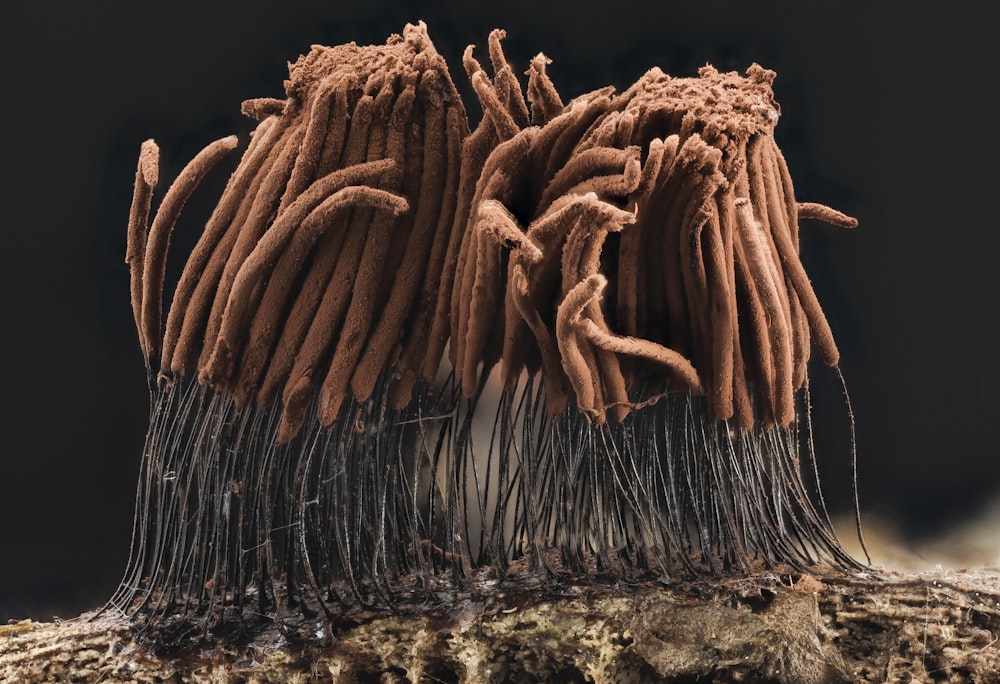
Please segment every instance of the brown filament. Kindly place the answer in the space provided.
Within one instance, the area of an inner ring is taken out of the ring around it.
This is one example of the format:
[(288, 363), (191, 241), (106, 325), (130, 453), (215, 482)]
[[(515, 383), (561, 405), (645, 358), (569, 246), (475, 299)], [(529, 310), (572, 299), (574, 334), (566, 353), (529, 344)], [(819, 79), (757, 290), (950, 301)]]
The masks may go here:
[(502, 49), (502, 41), (506, 36), (506, 32), (501, 29), (494, 29), (490, 34), (488, 40), (488, 47), (492, 66), (495, 74), (494, 83), (498, 98), (504, 103), (506, 110), (510, 115), (519, 131), (529, 125), (529, 109), (519, 83)]
[(322, 177), (337, 168), (345, 167), (349, 164), (342, 164), (341, 159), (348, 141), (348, 134), (350, 113), (348, 99), (348, 94), (352, 85), (345, 77), (334, 87), (332, 108), (329, 118), (330, 126), (325, 135), (316, 169), (316, 177)]
[[(283, 434), (290, 438), (297, 432), (300, 425), (291, 421), (291, 417), (300, 413), (291, 407), (298, 405), (307, 406), (312, 394), (314, 385), (311, 379), (314, 374), (323, 372), (320, 367), (327, 355), (336, 349), (338, 336), (348, 322), (348, 311), (351, 305), (353, 288), (358, 278), (365, 249), (375, 222), (380, 224), (379, 228), (383, 233), (389, 229), (381, 219), (372, 217), (369, 211), (363, 210), (354, 212), (335, 268), (314, 316), (309, 322), (308, 331), (294, 358), (294, 365), (289, 373), (277, 379), (284, 384), (282, 399), (285, 406), (282, 416)], [(384, 149), (386, 138), (384, 131), (374, 130), (369, 141), (369, 157), (374, 156), (374, 150)], [(269, 390), (266, 379), (261, 391)]]
[(263, 179), (258, 194), (253, 198), (245, 221), (238, 228), (239, 232), (226, 259), (222, 274), (216, 287), (205, 331), (204, 341), (199, 359), (199, 370), (206, 364), (215, 346), (225, 306), (236, 274), (246, 257), (265, 230), (273, 213), (277, 208), (291, 172), (303, 132), (296, 122), (292, 122), (288, 130), (288, 134), (283, 138), (281, 151), (275, 155), (274, 162)]
[[(317, 311), (325, 297), (324, 293), (330, 293), (332, 286), (331, 279), (340, 262), (342, 250), (351, 253), (351, 236), (356, 236), (359, 231), (354, 225), (360, 223), (363, 217), (353, 217), (344, 230), (327, 232), (321, 237), (316, 256), (307, 274), (298, 296), (295, 300), (283, 324), (280, 335), (257, 394), (257, 404), (262, 409), (269, 405), (278, 391), (286, 382), (309, 330), (315, 320), (328, 321), (328, 314), (322, 315)], [(367, 160), (367, 155), (374, 104), (374, 98), (370, 95), (365, 95), (360, 98), (352, 115), (347, 139), (343, 153), (343, 164), (348, 167), (363, 163)], [(371, 163), (378, 162), (383, 150), (373, 150)]]
[(403, 246), (402, 252), (403, 258), (380, 317), (353, 374), (351, 388), (358, 400), (363, 401), (369, 397), (381, 372), (386, 366), (393, 347), (402, 341), (404, 326), (423, 283), (429, 258), (435, 242), (435, 231), (440, 230), (439, 217), (444, 199), (442, 192), (445, 185), (447, 157), (444, 104), (433, 100), (440, 88), (435, 72), (428, 72), (421, 80), (421, 100), (429, 103), (424, 113), (422, 149), (417, 186), (414, 191), (417, 198), (410, 234), (405, 239), (393, 238), (394, 242)]
[(508, 140), (516, 135), (519, 129), (510, 113), (500, 99), (493, 85), (483, 71), (476, 71), (472, 77), (472, 85), (485, 111), (490, 118), (496, 130), (500, 140)]
[(513, 301), (519, 313), (533, 334), (540, 354), (542, 371), (546, 379), (545, 391), (546, 409), (552, 415), (560, 413), (566, 408), (569, 399), (560, 370), (562, 361), (554, 339), (548, 327), (531, 300), (529, 280), (524, 265), (518, 261), (511, 270), (510, 286), (513, 292)]
[(539, 202), (541, 206), (548, 206), (557, 198), (569, 193), (584, 194), (590, 190), (581, 186), (602, 176), (618, 180), (618, 187), (612, 185), (612, 192), (606, 193), (624, 195), (635, 190), (638, 185), (639, 158), (640, 150), (634, 146), (623, 150), (605, 147), (597, 147), (589, 149), (573, 156), (548, 184)]
[(642, 210), (638, 212), (636, 224), (622, 233), (619, 251), (617, 314), (619, 327), (626, 335), (637, 336), (645, 331), (647, 288), (638, 286), (645, 269), (640, 266), (644, 258), (643, 247), (645, 234), (656, 219), (656, 212), (651, 210), (653, 194), (661, 182), (660, 178), (672, 164), (679, 144), (679, 138), (674, 134), (661, 143), (659, 139), (654, 139), (650, 144), (640, 185), (633, 194), (632, 199)]
[(614, 131), (614, 144), (619, 147), (625, 147), (631, 144), (635, 130), (638, 124), (638, 117), (636, 113), (631, 111), (624, 111), (622, 114)]
[[(600, 371), (605, 408), (611, 411), (612, 417), (620, 423), (628, 413), (628, 389), (620, 364), (616, 355), (602, 348), (594, 349), (595, 359)], [(576, 272), (576, 282), (600, 272), (603, 249), (608, 234), (612, 232), (621, 234), (627, 225), (608, 222), (597, 228), (584, 224), (577, 229), (587, 231), (581, 234), (583, 243)], [(596, 323), (602, 331), (610, 333), (610, 329), (606, 322), (598, 298), (594, 297), (588, 304), (584, 314)], [(628, 225), (635, 225), (635, 214), (628, 220)], [(574, 284), (566, 283), (563, 290), (568, 292)]]
[(599, 382), (593, 373), (592, 366), (582, 350), (577, 335), (577, 330), (581, 325), (581, 316), (585, 307), (596, 297), (606, 281), (599, 275), (595, 275), (582, 281), (569, 291), (558, 308), (556, 320), (556, 337), (558, 341), (562, 366), (570, 385), (574, 390), (579, 408), (594, 420), (603, 421), (603, 413), (597, 416), (596, 386)]
[(684, 356), (671, 349), (647, 340), (614, 335), (605, 332), (590, 319), (582, 321), (584, 335), (594, 344), (606, 350), (621, 354), (640, 357), (668, 368), (680, 378), (691, 391), (697, 394), (703, 393), (701, 383), (693, 366)]
[[(681, 232), (684, 227), (682, 219), (698, 190), (700, 171), (704, 155), (709, 149), (698, 135), (693, 135), (684, 140), (666, 175), (666, 179), (660, 192), (670, 198), (668, 207), (664, 213), (660, 253), (650, 250), (650, 257), (659, 256), (662, 264), (662, 283), (659, 288), (651, 289), (650, 295), (661, 293), (666, 308), (667, 328), (670, 346), (684, 353), (690, 353), (692, 342), (692, 332), (691, 315), (698, 316), (697, 312), (689, 313), (689, 305), (695, 303), (688, 300), (683, 283), (685, 267), (681, 260)], [(650, 272), (655, 272), (655, 265), (648, 260), (646, 265)]]
[(543, 126), (564, 111), (564, 105), (554, 85), (548, 76), (545, 68), (553, 62), (540, 52), (531, 60), (527, 74), (529, 78), (527, 90), (529, 100), (531, 107), (531, 125)]
[[(161, 373), (188, 371), (195, 353), (196, 335), (204, 326), (204, 317), (211, 302), (207, 291), (222, 273), (210, 278), (206, 272), (218, 249), (222, 260), (219, 264), (220, 270), (236, 237), (238, 227), (263, 179), (262, 169), (269, 168), (270, 153), (288, 125), (285, 118), (268, 118), (262, 122), (254, 132), (251, 142), (237, 170), (231, 177), (203, 232), (188, 258), (175, 291), (168, 315), (161, 362)], [(220, 243), (228, 238), (229, 245), (224, 248)], [(202, 293), (196, 298), (199, 289)]]
[(800, 304), (796, 293), (793, 289), (789, 294), (790, 315), (793, 327), (794, 361), (793, 385), (797, 390), (802, 388), (805, 384), (807, 372), (807, 364), (809, 356), (810, 336), (808, 322)]
[[(430, 106), (429, 98), (424, 89), (432, 79), (419, 77), (415, 74), (404, 82), (413, 88), (417, 102), (412, 109), (410, 121), (404, 125), (406, 142), (402, 159), (400, 193), (407, 198), (412, 198), (415, 204), (419, 204), (422, 185), (426, 142), (426, 116), (421, 105), (425, 103)], [(383, 267), (385, 274), (399, 274), (406, 256), (411, 234), (415, 230), (417, 217), (415, 211), (405, 213), (394, 223)], [(385, 308), (398, 278), (390, 276), (381, 278), (376, 300), (376, 310), (380, 311)], [(414, 245), (414, 249), (422, 250), (425, 245)]]
[(148, 220), (151, 208), (152, 191), (158, 181), (158, 170), (159, 148), (152, 139), (142, 142), (137, 168), (132, 202), (129, 213), (125, 262), (130, 268), (130, 285), (132, 310), (144, 359), (148, 364), (150, 360), (150, 347), (144, 333), (142, 314), (144, 264), (148, 234)]
[[(665, 161), (655, 185), (643, 203), (637, 203), (638, 227), (642, 234), (633, 238), (643, 246), (635, 255), (635, 260), (620, 265), (619, 272), (635, 268), (634, 280), (635, 294), (626, 291), (625, 296), (636, 301), (634, 336), (658, 340), (671, 345), (676, 343), (669, 338), (670, 333), (668, 299), (665, 287), (667, 265), (662, 252), (669, 237), (678, 228), (667, 222), (667, 214), (678, 199), (673, 189), (680, 180), (674, 169), (677, 165), (680, 146), (679, 137), (674, 135), (667, 138), (669, 159)], [(668, 261), (677, 259), (676, 252), (668, 255)]]
[(711, 317), (712, 354), (711, 359), (712, 375), (708, 378), (711, 403), (717, 420), (726, 420), (733, 416), (734, 341), (735, 313), (735, 296), (730, 290), (725, 241), (717, 212), (711, 212), (701, 230), (704, 244), (705, 273)]
[[(557, 407), (564, 403), (559, 369), (561, 365), (552, 324), (546, 324), (537, 305), (533, 300), (532, 292), (548, 292), (552, 287), (545, 282), (558, 275), (563, 253), (563, 243), (577, 224), (602, 225), (608, 223), (620, 225), (634, 221), (633, 214), (600, 201), (594, 193), (585, 195), (568, 196), (553, 204), (549, 213), (530, 225), (525, 237), (521, 239), (511, 259), (512, 302), (525, 325), (530, 329), (541, 356), (542, 367)], [(485, 220), (477, 232), (500, 237), (500, 242), (515, 243), (517, 230), (514, 219), (507, 210), (484, 204), (487, 213), (481, 215)], [(516, 330), (509, 321), (505, 335), (505, 364), (513, 363), (507, 353), (517, 341)], [(506, 383), (512, 381), (519, 366), (505, 365), (503, 374)], [(554, 386), (557, 379), (560, 387)]]
[(754, 425), (753, 407), (742, 349), (742, 335), (744, 328), (749, 329), (749, 325), (744, 326), (740, 321), (740, 313), (738, 309), (738, 278), (742, 287), (745, 282), (745, 261), (741, 258), (742, 248), (738, 238), (735, 202), (734, 194), (726, 192), (717, 204), (722, 232), (729, 291), (729, 310), (731, 314), (732, 330), (730, 346), (733, 350), (733, 410), (738, 424), (746, 430)]
[(465, 133), (465, 128), (456, 109), (448, 109), (446, 119), (446, 170), (442, 187), (441, 207), (420, 298), (415, 316), (413, 331), (404, 347), (399, 369), (401, 377), (393, 389), (392, 401), (394, 408), (401, 408), (401, 404), (411, 396), (412, 389), (422, 368), (421, 356), (426, 367), (435, 367), (440, 364), (442, 351), (435, 356), (431, 350), (432, 326), (436, 317), (439, 294), (448, 285), (446, 262), (453, 236), (459, 233), (454, 222), (456, 204), (448, 199), (455, 197), (459, 187), (462, 144)]
[(796, 293), (809, 324), (810, 334), (819, 351), (824, 362), (831, 366), (836, 365), (839, 360), (839, 353), (831, 330), (806, 273), (797, 255), (790, 237), (780, 233), (774, 234), (777, 252), (789, 280)]
[(618, 136), (618, 129), (620, 125), (624, 125), (623, 119), (630, 114), (619, 111), (611, 111), (594, 125), (584, 139), (580, 141), (574, 150), (574, 154), (579, 154), (594, 147), (613, 147)]
[[(320, 423), (329, 426), (336, 418), (346, 395), (346, 390), (375, 314), (374, 305), (381, 284), (386, 255), (389, 249), (395, 218), (382, 213), (375, 217), (369, 229), (349, 307), (344, 320), (344, 325), (319, 397)], [(402, 167), (408, 128), (416, 94), (412, 86), (407, 86), (398, 97), (388, 121), (388, 134), (385, 153)], [(403, 178), (383, 184), (386, 188), (403, 184)]]
[[(259, 283), (268, 278), (268, 291), (280, 295), (282, 284), (285, 290), (290, 286), (286, 270), (275, 270), (280, 258), (287, 252), (293, 264), (300, 263), (328, 224), (324, 222), (330, 218), (337, 209), (354, 204), (399, 213), (406, 208), (405, 200), (381, 191), (364, 192), (359, 188), (375, 184), (382, 175), (391, 172), (395, 165), (391, 159), (352, 166), (332, 173), (314, 183), (292, 203), (282, 211), (244, 260), (235, 276), (220, 326), (218, 345), (227, 344), (232, 353), (234, 342), (243, 328), (254, 291)], [(224, 376), (229, 373), (218, 368), (210, 361), (203, 370), (207, 377), (214, 377), (220, 370)], [(308, 219), (311, 230), (305, 230), (304, 225)], [(309, 218), (322, 206), (315, 218)]]
[(232, 372), (253, 291), (277, 261), (277, 253), (289, 237), (289, 232), (294, 229), (296, 252), (303, 253), (318, 239), (321, 232), (330, 226), (330, 220), (337, 211), (349, 207), (367, 207), (396, 216), (409, 209), (405, 199), (393, 193), (359, 185), (352, 185), (333, 191), (302, 219), (297, 215), (275, 225), (257, 245), (244, 262), (234, 281), (213, 354), (203, 371), (211, 384), (225, 384)]
[[(452, 330), (451, 335), (453, 364), (464, 372), (463, 388), (469, 396), (475, 387), (476, 370), (495, 316), (497, 303), (504, 284), (500, 281), (498, 252), (489, 246), (481, 247), (479, 243), (480, 232), (474, 229), (475, 216), (470, 216), (470, 228), (463, 237), (457, 262), (451, 299)], [(510, 170), (526, 155), (535, 131), (531, 129), (497, 146), (482, 169), (474, 196), (470, 201), (470, 206), (476, 206), (483, 200), (497, 198), (505, 201), (510, 191)]]
[(791, 177), (785, 159), (776, 144), (772, 144), (771, 162), (775, 165), (777, 175), (782, 187), (782, 195), (787, 208), (788, 224), (791, 234), (791, 240), (797, 253), (799, 249), (799, 205), (796, 201)]
[(736, 277), (743, 300), (739, 312), (741, 322), (740, 339), (736, 342), (741, 353), (740, 360), (749, 375), (736, 379), (745, 385), (749, 395), (750, 383), (754, 383), (755, 403), (761, 423), (769, 424), (774, 421), (775, 394), (772, 343), (766, 312), (759, 290), (762, 284), (755, 281), (743, 231), (737, 227), (734, 243)]
[[(567, 111), (544, 128), (539, 136), (538, 147), (545, 152), (545, 165), (540, 171), (541, 178), (540, 182), (547, 183), (568, 161), (575, 147), (588, 129), (606, 112), (611, 103), (607, 90), (601, 90), (581, 97), (569, 104)], [(552, 128), (551, 135), (546, 135), (546, 129)]]
[[(512, 366), (513, 361), (524, 357), (521, 340), (517, 333), (521, 331), (520, 324), (527, 328), (527, 318), (535, 322), (534, 305), (530, 299), (521, 302), (523, 297), (529, 295), (525, 272), (534, 264), (541, 262), (544, 256), (541, 250), (527, 235), (502, 203), (492, 198), (480, 202), (476, 230), (496, 243), (511, 250), (508, 271), (509, 282), (513, 282), (516, 268), (518, 282), (525, 284), (523, 288), (508, 287), (505, 308), (506, 318), (504, 328), (505, 335), (502, 355), (502, 381), (506, 386), (515, 383), (522, 370), (522, 365)], [(533, 312), (524, 318), (520, 313), (520, 309), (529, 309)], [(552, 356), (548, 355), (546, 359), (551, 363)]]
[(681, 274), (689, 303), (692, 337), (702, 356), (701, 362), (706, 364), (706, 369), (711, 370), (711, 326), (710, 322), (711, 310), (708, 294), (707, 275), (702, 244), (702, 231), (706, 223), (715, 212), (716, 207), (715, 198), (720, 190), (726, 185), (726, 179), (717, 169), (720, 158), (714, 154), (705, 154), (702, 166), (696, 175), (697, 183), (681, 219), (682, 232), (680, 236)]
[[(588, 369), (588, 377), (592, 378), (593, 386), (584, 396), (574, 384), (578, 407), (588, 413), (597, 424), (605, 422), (605, 406), (628, 400), (615, 355), (600, 348), (594, 349), (589, 345), (581, 347), (577, 344), (574, 336), (566, 337), (568, 324), (574, 324), (584, 312), (573, 307), (574, 316), (572, 321), (563, 321), (563, 333), (560, 332), (560, 313), (564, 304), (560, 304), (556, 318), (556, 338), (563, 357), (563, 370), (583, 363)], [(601, 246), (610, 230), (620, 231), (622, 227), (586, 222), (578, 222), (567, 238), (562, 250), (562, 291), (572, 295), (576, 283), (598, 273)], [(586, 316), (604, 322), (596, 297), (590, 297), (585, 304)], [(571, 353), (577, 360), (568, 364), (566, 358)], [(602, 325), (602, 330), (608, 332), (606, 325)], [(606, 397), (609, 392), (616, 396)]]
[[(282, 400), (288, 413), (288, 407), (297, 401), (307, 403), (312, 386), (304, 383), (301, 379), (312, 376), (335, 340), (350, 300), (351, 290), (355, 281), (364, 247), (369, 218), (365, 211), (361, 221), (352, 220), (331, 278), (327, 284), (313, 318), (304, 320), (308, 330), (298, 348), (287, 347), (289, 353), (288, 357), (293, 363), (289, 372), (276, 365), (279, 356), (274, 357), (266, 375), (260, 391), (261, 395), (272, 392), (273, 383), (283, 385)], [(287, 416), (283, 415), (282, 422), (287, 422)]]
[[(697, 372), (689, 361), (681, 355), (670, 349), (646, 340), (610, 334), (605, 332), (590, 319), (582, 319), (577, 322), (583, 335), (594, 344), (607, 350), (620, 354), (641, 357), (653, 362), (667, 367), (674, 373), (695, 393), (703, 392)], [(600, 296), (607, 284), (607, 279), (598, 274), (577, 285), (588, 297), (588, 301)]]
[(244, 101), (241, 105), (241, 113), (246, 116), (261, 122), (273, 116), (280, 116), (285, 113), (288, 101), (283, 99), (265, 97), (261, 98), (252, 98)]
[[(691, 331), (692, 347), (700, 356), (697, 361), (708, 375), (712, 370), (712, 358), (710, 352), (712, 344), (707, 276), (702, 245), (702, 235), (703, 229), (709, 218), (709, 212), (699, 208), (695, 215), (684, 221), (679, 241), (681, 274), (683, 285), (688, 303), (688, 318)], [(695, 202), (689, 204), (694, 207)]]
[[(427, 356), (423, 368), (422, 377), (430, 383), (437, 374), (438, 367), (446, 346), (459, 320), (458, 300), (453, 296), (453, 290), (461, 280), (467, 254), (464, 243), (473, 237), (472, 231), (467, 230), (473, 199), (480, 174), (497, 142), (491, 118), (485, 117), (476, 130), (463, 143), (461, 158), (461, 172), (453, 227), (447, 249), (437, 305), (431, 330)], [(458, 358), (456, 346), (464, 343), (462, 337), (453, 338), (449, 352), (452, 363)], [(472, 61), (471, 46), (466, 51), (466, 61)]]
[[(248, 342), (240, 366), (239, 376), (232, 391), (240, 406), (247, 403), (263, 370), (275, 340), (284, 327), (279, 324), (289, 295), (314, 244), (320, 242), (319, 255), (338, 254), (344, 231), (335, 231), (341, 238), (325, 244), (324, 239), (329, 233), (338, 208), (342, 216), (347, 206), (337, 204), (312, 217), (319, 207), (310, 213), (307, 227), (305, 219), (299, 228), (285, 216), (279, 218), (247, 259), (237, 277), (248, 278), (244, 271), (266, 243), (275, 244), (275, 232), (280, 230), (282, 220), (287, 230), (295, 230), (290, 241), (270, 271), (265, 290), (246, 336)], [(332, 173), (323, 179), (329, 193), (336, 193), (350, 185), (373, 185), (382, 174), (393, 166), (391, 159), (352, 165)], [(304, 285), (295, 304), (299, 304), (302, 299), (314, 300), (318, 295), (308, 294)], [(250, 294), (236, 295), (230, 293), (231, 302), (238, 302)], [(232, 327), (225, 339), (236, 340)], [(376, 207), (360, 201), (357, 206)], [(314, 276), (311, 269), (306, 278)], [(232, 316), (227, 307), (226, 316)], [(303, 201), (301, 196), (295, 203)], [(293, 314), (288, 313), (289, 322)]]
[(773, 273), (767, 265), (774, 259), (762, 235), (764, 228), (757, 222), (750, 199), (741, 198), (736, 200), (737, 222), (741, 242), (746, 255), (751, 275), (758, 287), (758, 293), (766, 319), (762, 322), (764, 330), (770, 331), (770, 348), (772, 356), (769, 366), (773, 375), (768, 384), (772, 389), (772, 408), (776, 422), (780, 425), (788, 425), (794, 416), (793, 378), (791, 340), (784, 312)]
[[(512, 294), (512, 301), (523, 321), (535, 336), (547, 381), (546, 388), (546, 406), (550, 412), (557, 413), (565, 407), (568, 400), (559, 370), (561, 361), (554, 339), (530, 297), (531, 288), (527, 272), (545, 257), (533, 238), (518, 227), (515, 219), (501, 203), (495, 200), (486, 200), (480, 206), (476, 232), (497, 242), (514, 248), (511, 259), (509, 288)], [(506, 383), (514, 374), (506, 368), (503, 373)]]
[[(485, 353), (497, 316), (504, 287), (500, 255), (493, 242), (481, 239), (483, 232), (477, 228), (472, 229), (478, 239), (470, 245), (476, 256), (470, 256), (463, 290), (459, 296), (469, 303), (461, 309), (459, 321), (459, 335), (465, 325), (464, 344), (459, 343), (457, 352), (459, 361), (456, 366), (463, 371), (463, 389), (468, 397), (475, 391), (477, 371), (480, 361), (489, 365), (492, 360)], [(498, 170), (486, 187), (486, 196), (493, 196), (492, 187), (509, 185), (509, 176)]]
[[(539, 265), (532, 276), (532, 307), (536, 310), (549, 310), (553, 305), (545, 303), (545, 298), (558, 293), (560, 262), (559, 256), (563, 241), (570, 235), (574, 221), (579, 220), (571, 213), (583, 209), (583, 204), (590, 203), (599, 208), (603, 205), (597, 201), (598, 196), (625, 195), (637, 185), (640, 172), (638, 160), (639, 148), (616, 151), (605, 148), (590, 148), (575, 155), (548, 183), (538, 205), (545, 211), (529, 230), (540, 243), (548, 245), (547, 250), (552, 256)], [(519, 358), (524, 356), (527, 342), (526, 331), (514, 315), (528, 304), (526, 300), (508, 312), (505, 356)], [(635, 216), (613, 213), (607, 217), (580, 216), (579, 221), (604, 221), (631, 222)], [(523, 364), (505, 362), (505, 382), (511, 383)], [(561, 125), (555, 147), (559, 148), (558, 139), (567, 140), (566, 133), (583, 132), (578, 126)], [(545, 129), (537, 137), (537, 146), (546, 154), (552, 154), (543, 144)], [(574, 105), (570, 111), (589, 115), (584, 105)], [(532, 332), (537, 343), (540, 339), (537, 324)], [(553, 347), (550, 332), (545, 341), (546, 346)], [(600, 176), (601, 171), (618, 171), (617, 174)], [(563, 266), (563, 283), (570, 277)], [(551, 167), (552, 158), (546, 161), (546, 168)], [(616, 389), (620, 383), (611, 382)], [(611, 205), (604, 205), (605, 212)], [(549, 125), (555, 128), (556, 122)]]
[(229, 152), (237, 146), (238, 140), (234, 135), (212, 142), (194, 157), (182, 170), (171, 186), (157, 210), (156, 216), (149, 231), (143, 264), (142, 327), (141, 338), (147, 340), (147, 360), (150, 365), (159, 354), (162, 335), (161, 325), (163, 284), (165, 272), (166, 254), (171, 233), (182, 209), (188, 198), (207, 173)]
[[(286, 408), (297, 401), (308, 402), (308, 397), (294, 400), (292, 392), (297, 387), (299, 393), (311, 393), (312, 385), (299, 383), (302, 376), (312, 376), (327, 355), (336, 345), (336, 338), (344, 323), (372, 221), (371, 211), (357, 209), (353, 214), (334, 272), (324, 291), (314, 317), (308, 321), (308, 331), (296, 353), (291, 371), (275, 378), (284, 386), (282, 398)], [(369, 130), (367, 153), (369, 162), (382, 158), (395, 159), (397, 170), (401, 164), (402, 150), (396, 150), (396, 157), (387, 151), (388, 132), (386, 125), (373, 125)], [(372, 123), (386, 121), (395, 98), (393, 86), (384, 86), (373, 102)], [(379, 185), (384, 187), (398, 184), (399, 172)], [(270, 390), (267, 376), (261, 392)], [(287, 415), (283, 415), (283, 424), (292, 425), (286, 421)]]
[(807, 202), (797, 203), (799, 218), (808, 219), (816, 219), (837, 227), (844, 228), (853, 228), (857, 227), (858, 223), (857, 219), (848, 216), (836, 210), (825, 205)]
[(314, 178), (318, 167), (326, 138), (329, 130), (331, 118), (331, 99), (339, 84), (334, 78), (323, 81), (318, 87), (309, 112), (305, 131), (301, 140), (294, 164), (278, 209), (279, 214), (307, 188)]
[(785, 323), (790, 331), (797, 327), (792, 318), (793, 308), (785, 275), (779, 260), (773, 256), (778, 251), (773, 237), (774, 232), (781, 232), (787, 235), (790, 231), (785, 213), (787, 205), (783, 201), (782, 192), (775, 177), (775, 165), (773, 157), (776, 148), (772, 140), (768, 140), (768, 144), (757, 146), (757, 158), (754, 163), (761, 178), (758, 190), (763, 193), (756, 201), (761, 208), (761, 213), (766, 215), (768, 229), (762, 233), (772, 256), (768, 261), (768, 266), (780, 297), (782, 309), (785, 315)]

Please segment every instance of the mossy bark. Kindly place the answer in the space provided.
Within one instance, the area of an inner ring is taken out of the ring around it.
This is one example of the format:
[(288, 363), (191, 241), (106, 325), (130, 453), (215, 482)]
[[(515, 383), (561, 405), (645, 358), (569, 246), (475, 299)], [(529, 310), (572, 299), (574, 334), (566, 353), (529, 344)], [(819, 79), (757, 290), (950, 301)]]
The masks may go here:
[(982, 573), (944, 572), (933, 574), (821, 579), (808, 575), (773, 575), (709, 585), (585, 587), (566, 588), (558, 595), (537, 591), (499, 594), (489, 601), (467, 601), (420, 615), (361, 613), (326, 633), (318, 632), (300, 642), (275, 628), (240, 646), (201, 643), (201, 647), (162, 652), (145, 647), (127, 626), (107, 616), (52, 624), (26, 622), (0, 627), (0, 680), (15, 682), (97, 681), (104, 682), (369, 682), (511, 682), (528, 681), (661, 682), (684, 681), (861, 682), (1000, 681), (1000, 576)]

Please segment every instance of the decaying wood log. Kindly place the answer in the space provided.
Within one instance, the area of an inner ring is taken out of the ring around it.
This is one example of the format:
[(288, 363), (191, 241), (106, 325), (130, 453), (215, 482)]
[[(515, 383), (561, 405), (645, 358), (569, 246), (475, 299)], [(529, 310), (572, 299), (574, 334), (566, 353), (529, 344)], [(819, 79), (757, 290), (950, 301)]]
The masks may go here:
[(0, 680), (7, 682), (368, 682), (516, 682), (520, 681), (597, 682), (726, 682), (730, 681), (815, 682), (999, 682), (1000, 674), (1000, 576), (983, 572), (943, 572), (916, 575), (888, 574), (878, 578), (819, 579), (810, 575), (771, 575), (720, 584), (686, 584), (669, 588), (649, 586), (563, 588), (558, 596), (541, 587), (498, 592), (490, 601), (468, 601), (418, 614), (354, 614), (327, 632), (307, 633), (304, 625), (270, 629), (249, 643), (234, 645), (206, 642), (165, 652), (150, 651), (125, 625), (108, 616), (48, 624), (27, 621), (0, 627)]

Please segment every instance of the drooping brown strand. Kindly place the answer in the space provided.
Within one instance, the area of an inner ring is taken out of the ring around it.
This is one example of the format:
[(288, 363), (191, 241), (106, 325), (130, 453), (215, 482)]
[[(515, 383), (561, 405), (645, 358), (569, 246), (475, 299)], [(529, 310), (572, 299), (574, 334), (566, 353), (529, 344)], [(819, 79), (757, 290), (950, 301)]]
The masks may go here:
[[(203, 178), (222, 157), (236, 146), (238, 141), (234, 135), (214, 142), (208, 146), (186, 165), (169, 189), (159, 207), (154, 220), (145, 239), (133, 239), (135, 245), (144, 242), (141, 267), (137, 265), (138, 255), (134, 257), (135, 268), (141, 268), (142, 291), (140, 306), (141, 313), (140, 338), (144, 342), (148, 366), (159, 355), (162, 336), (161, 324), (163, 283), (165, 274), (166, 253), (169, 246), (170, 236), (182, 209), (191, 194)], [(137, 192), (139, 203), (145, 204), (141, 195), (150, 191), (152, 184), (148, 184), (147, 178), (155, 178), (155, 172), (140, 169), (141, 183), (137, 177)], [(155, 153), (152, 146), (145, 146), (140, 159), (140, 167), (155, 165)]]

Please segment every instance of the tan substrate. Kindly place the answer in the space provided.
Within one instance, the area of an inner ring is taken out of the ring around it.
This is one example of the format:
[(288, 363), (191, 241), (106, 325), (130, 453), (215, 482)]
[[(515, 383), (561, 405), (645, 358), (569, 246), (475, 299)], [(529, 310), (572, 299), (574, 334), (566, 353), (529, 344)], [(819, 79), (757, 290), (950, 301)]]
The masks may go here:
[(621, 682), (697, 681), (861, 682), (1000, 681), (1000, 576), (984, 573), (942, 572), (918, 575), (889, 574), (881, 579), (821, 580), (811, 576), (773, 576), (715, 586), (689, 585), (669, 589), (650, 587), (572, 589), (557, 599), (524, 593), (485, 603), (467, 601), (430, 616), (355, 615), (353, 625), (339, 628), (325, 646), (289, 646), (276, 632), (263, 635), (248, 647), (215, 647), (158, 657), (139, 646), (126, 627), (107, 618), (49, 624), (26, 622), (0, 627), (0, 680), (7, 682), (309, 682), (428, 681), (462, 682), (573, 681)]

